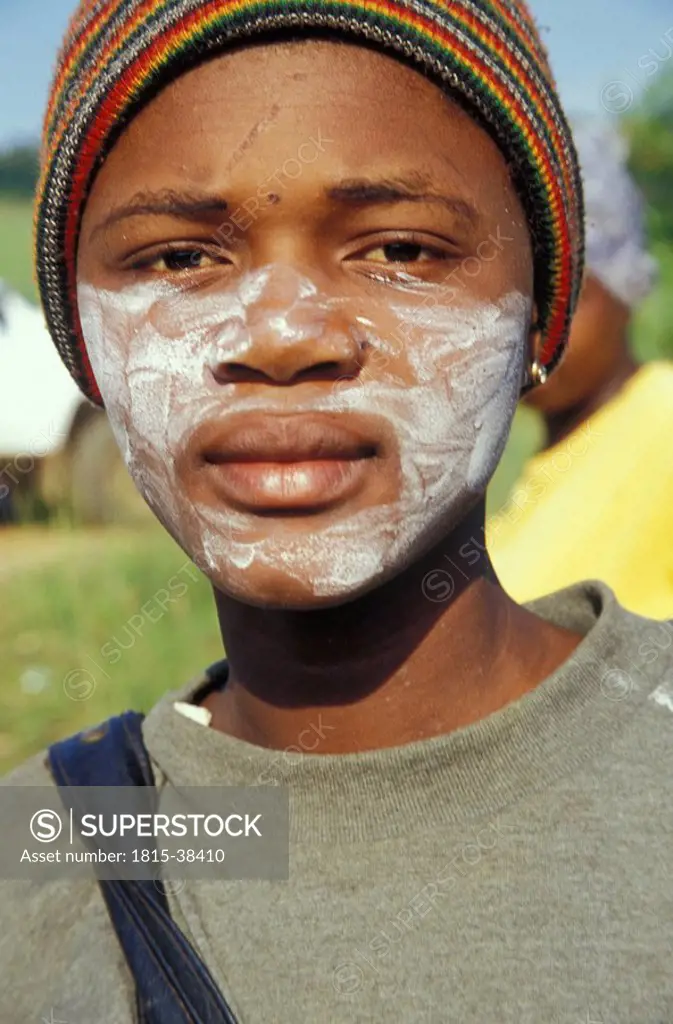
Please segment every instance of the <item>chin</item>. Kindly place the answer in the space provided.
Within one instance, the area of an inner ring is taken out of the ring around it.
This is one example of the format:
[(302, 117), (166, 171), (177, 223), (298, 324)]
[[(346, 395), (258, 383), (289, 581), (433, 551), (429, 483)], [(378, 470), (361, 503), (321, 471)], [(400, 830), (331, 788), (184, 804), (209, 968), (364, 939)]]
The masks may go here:
[(215, 590), (220, 594), (231, 599), (260, 609), (310, 612), (338, 607), (354, 601), (375, 589), (386, 581), (387, 574), (371, 579), (363, 580), (346, 585), (340, 584), (335, 580), (329, 591), (325, 588), (318, 589), (308, 570), (303, 576), (295, 571), (291, 575), (279, 568), (257, 566), (242, 570), (231, 566), (221, 567), (203, 564), (202, 560), (193, 555), (196, 564), (207, 577)]
[(299, 542), (272, 545), (200, 544), (191, 549), (183, 545), (185, 551), (209, 580), (216, 591), (226, 597), (260, 609), (308, 612), (339, 607), (363, 598), (399, 577), (429, 551), (446, 533), (446, 524), (435, 524), (435, 530), (412, 540), (405, 538), (402, 523), (391, 524), (387, 542), (376, 544), (376, 535), (361, 529), (355, 543), (352, 537), (316, 536), (302, 538)]
[(307, 611), (336, 608), (358, 600), (388, 584), (418, 562), (447, 535), (470, 504), (468, 491), (449, 503), (438, 517), (428, 517), (426, 509), (399, 502), (363, 509), (354, 515), (324, 519), (309, 525), (297, 517), (282, 523), (269, 518), (259, 522), (203, 506), (185, 505), (177, 516), (158, 508), (153, 509), (170, 534), (219, 594), (246, 605), (268, 610)]

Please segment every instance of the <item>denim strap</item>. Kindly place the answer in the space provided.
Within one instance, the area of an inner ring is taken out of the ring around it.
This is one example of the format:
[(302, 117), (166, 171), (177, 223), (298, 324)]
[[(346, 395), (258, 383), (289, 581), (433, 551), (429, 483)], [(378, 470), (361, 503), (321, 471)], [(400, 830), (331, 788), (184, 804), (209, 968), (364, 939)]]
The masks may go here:
[[(236, 1024), (235, 1019), (207, 968), (171, 917), (167, 898), (160, 883), (149, 881), (98, 880), (114, 928), (135, 981), (138, 1024)], [(47, 764), (58, 787), (79, 787), (154, 786), (154, 777), (142, 735), (143, 716), (130, 712), (111, 719), (99, 727), (55, 744), (49, 750)]]

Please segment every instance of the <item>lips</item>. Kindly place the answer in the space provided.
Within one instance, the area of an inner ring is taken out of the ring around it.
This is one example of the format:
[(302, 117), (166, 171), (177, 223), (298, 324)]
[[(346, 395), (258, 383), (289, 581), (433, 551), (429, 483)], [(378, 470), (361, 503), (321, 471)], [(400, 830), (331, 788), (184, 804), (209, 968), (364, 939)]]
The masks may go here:
[(277, 416), (249, 414), (206, 423), (198, 429), (190, 444), (192, 465), (206, 476), (215, 495), (234, 507), (259, 514), (318, 512), (351, 498), (363, 487), (374, 460), (381, 454), (381, 441), (372, 436), (372, 432), (350, 418), (311, 414)]

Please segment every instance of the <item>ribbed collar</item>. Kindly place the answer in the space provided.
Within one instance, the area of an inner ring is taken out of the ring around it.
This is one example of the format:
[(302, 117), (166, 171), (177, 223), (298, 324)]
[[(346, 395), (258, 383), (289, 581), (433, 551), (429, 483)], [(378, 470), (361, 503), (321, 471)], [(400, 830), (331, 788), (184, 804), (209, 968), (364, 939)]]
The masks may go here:
[(580, 766), (623, 726), (652, 687), (630, 665), (645, 621), (621, 609), (607, 586), (583, 583), (529, 605), (538, 616), (584, 636), (572, 656), (537, 688), (493, 715), (448, 735), (395, 748), (345, 755), (326, 755), (263, 749), (189, 720), (174, 709), (175, 700), (188, 701), (199, 690), (198, 682), (163, 698), (146, 719), (144, 736), (154, 762), (174, 786), (252, 786), (270, 783), (289, 787), (291, 800), (291, 835), (301, 843), (371, 842), (486, 819)]

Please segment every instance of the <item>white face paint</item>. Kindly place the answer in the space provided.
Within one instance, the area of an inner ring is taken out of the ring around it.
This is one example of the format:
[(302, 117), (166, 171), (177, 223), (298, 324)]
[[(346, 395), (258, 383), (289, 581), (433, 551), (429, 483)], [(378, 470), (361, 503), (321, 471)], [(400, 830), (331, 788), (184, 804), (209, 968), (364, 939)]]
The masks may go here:
[[(237, 286), (216, 294), (189, 293), (171, 283), (150, 281), (119, 292), (100, 291), (85, 284), (79, 288), (79, 310), (90, 359), (116, 437), (136, 485), (169, 532), (219, 589), (251, 603), (307, 606), (345, 601), (397, 574), (453, 528), (482, 495), (502, 453), (519, 395), (531, 302), (515, 292), (496, 304), (478, 304), (464, 308), (441, 304), (442, 288), (400, 276), (394, 288), (388, 281), (387, 300), (360, 300), (367, 315), (357, 315), (355, 300), (327, 297), (309, 280), (283, 268), (266, 267), (237, 281)], [(397, 450), (395, 469), (388, 469), (391, 498), (354, 508), (336, 506), (329, 513), (298, 518), (262, 517), (187, 495), (178, 457), (195, 430), (207, 422), (247, 412), (270, 414), (306, 413), (363, 414), (381, 421)], [(343, 329), (366, 339), (367, 353), (359, 378), (310, 388), (254, 386), (218, 383), (217, 366), (246, 362), (254, 352), (259, 331), (281, 352), (333, 329), (336, 316)], [(259, 299), (278, 296), (265, 314)]]

